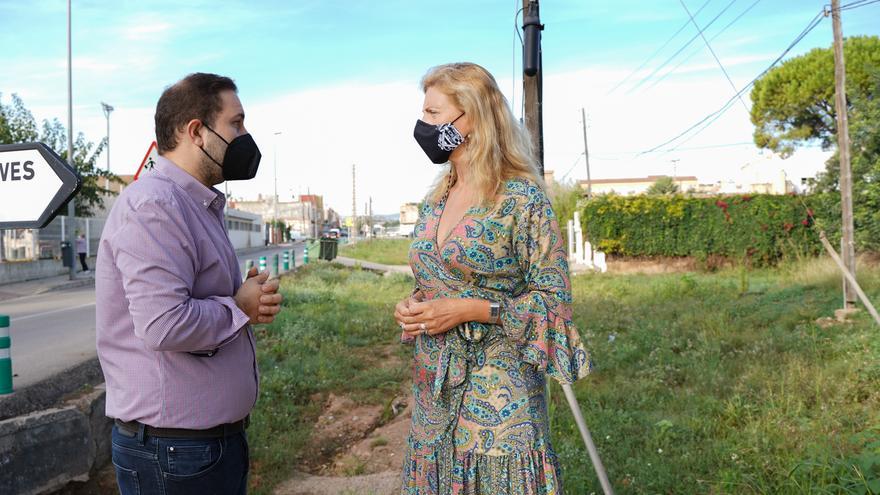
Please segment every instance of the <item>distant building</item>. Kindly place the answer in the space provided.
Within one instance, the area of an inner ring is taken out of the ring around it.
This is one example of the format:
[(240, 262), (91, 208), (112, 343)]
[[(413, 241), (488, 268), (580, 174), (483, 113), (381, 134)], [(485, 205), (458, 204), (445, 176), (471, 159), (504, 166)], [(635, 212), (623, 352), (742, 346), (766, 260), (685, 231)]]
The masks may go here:
[(228, 236), (235, 250), (239, 249), (263, 246), (265, 243), (264, 227), (262, 217), (256, 214), (231, 208), (227, 208), (225, 215)]
[[(582, 180), (578, 182), (585, 194), (589, 184), (592, 195), (609, 194), (613, 193), (624, 196), (638, 195), (646, 193), (649, 188), (660, 179), (669, 177), (668, 176), (651, 176), (640, 178), (623, 178)], [(675, 184), (679, 186), (679, 191), (686, 192), (695, 188), (699, 185), (697, 177), (693, 176), (683, 176), (679, 177), (672, 177)]]
[(323, 200), (321, 196), (315, 195), (301, 195), (297, 201), (283, 201), (273, 202), (271, 197), (264, 197), (260, 194), (256, 200), (230, 200), (230, 207), (240, 210), (260, 215), (266, 223), (274, 219), (282, 221), (296, 235), (310, 237), (318, 237), (324, 223)]
[[(719, 181), (709, 184), (699, 184), (692, 192), (699, 195), (754, 194), (766, 194), (779, 195), (806, 192), (806, 185), (799, 187), (787, 178), (783, 171), (779, 171), (775, 174), (768, 174), (764, 172), (756, 177), (746, 177), (744, 182), (730, 180), (726, 181)], [(803, 184), (807, 182), (802, 179)]]
[(333, 229), (339, 229), (341, 225), (341, 217), (335, 210), (331, 208), (327, 208), (325, 215), (324, 222), (324, 230)]
[(419, 203), (405, 203), (400, 208), (400, 224), (398, 232), (400, 236), (411, 236), (414, 232), (416, 222), (417, 223), (419, 215)]

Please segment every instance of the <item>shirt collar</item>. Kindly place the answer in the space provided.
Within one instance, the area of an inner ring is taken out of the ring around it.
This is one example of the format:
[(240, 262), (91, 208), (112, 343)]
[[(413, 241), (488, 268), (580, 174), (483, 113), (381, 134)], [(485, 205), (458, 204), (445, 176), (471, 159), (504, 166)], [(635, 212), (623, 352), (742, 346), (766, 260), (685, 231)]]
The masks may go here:
[(192, 199), (206, 208), (222, 209), (225, 205), (225, 194), (212, 187), (207, 187), (187, 172), (170, 160), (162, 156), (158, 156), (155, 165), (154, 170), (167, 177), (184, 190)]

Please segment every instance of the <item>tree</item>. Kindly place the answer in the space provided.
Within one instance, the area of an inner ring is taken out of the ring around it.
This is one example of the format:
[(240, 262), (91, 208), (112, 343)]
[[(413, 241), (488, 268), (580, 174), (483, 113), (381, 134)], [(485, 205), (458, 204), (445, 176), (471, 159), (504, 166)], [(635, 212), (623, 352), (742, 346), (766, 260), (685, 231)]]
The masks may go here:
[(8, 106), (2, 105), (2, 100), (0, 100), (0, 140), (0, 144), (8, 144), (37, 141), (38, 133), (36, 121), (31, 113), (24, 105), (22, 100), (14, 93), (12, 96), (12, 104)]
[(665, 176), (658, 179), (647, 189), (646, 194), (651, 195), (670, 195), (678, 193), (680, 190), (679, 186), (674, 181), (672, 177)]
[[(834, 102), (834, 62), (832, 48), (815, 49), (804, 55), (791, 59), (769, 72), (757, 82), (752, 92), (752, 121), (756, 126), (754, 137), (756, 144), (786, 157), (793, 153), (797, 146), (819, 141), (825, 150), (836, 148), (836, 114)], [(845, 39), (844, 52), (846, 62), (847, 110), (850, 131), (853, 186), (853, 213), (857, 249), (880, 251), (880, 38), (872, 35)], [(826, 170), (812, 180), (813, 191), (824, 193), (830, 204), (826, 211), (837, 210), (838, 215), (820, 220), (826, 230), (834, 232), (840, 229), (839, 204), (839, 158), (836, 152), (826, 163)]]
[(569, 233), (567, 227), (567, 222), (573, 219), (574, 212), (578, 210), (584, 197), (585, 190), (577, 183), (565, 182), (554, 182), (548, 186), (548, 190), (554, 213), (566, 242), (567, 242)]
[[(804, 55), (790, 59), (769, 72), (756, 82), (751, 92), (752, 105), (751, 120), (755, 126), (754, 141), (758, 147), (772, 150), (784, 157), (791, 155), (797, 146), (818, 140), (824, 149), (831, 149), (836, 143), (836, 116), (834, 100), (834, 67), (833, 48), (815, 48)], [(877, 94), (873, 73), (880, 68), (880, 39), (876, 36), (858, 36), (845, 39), (844, 54), (846, 62), (847, 98), (848, 111), (852, 111), (854, 103), (872, 99)]]
[[(854, 100), (849, 122), (851, 145), (851, 160), (853, 180), (853, 214), (855, 229), (855, 240), (858, 249), (880, 251), (880, 98), (874, 97)], [(836, 152), (826, 163), (826, 170), (818, 175), (812, 182), (813, 189), (818, 192), (837, 192), (839, 187), (839, 156)], [(874, 76), (875, 94), (880, 96), (880, 72)], [(840, 218), (836, 216), (828, 226), (829, 229), (838, 230)]]
[(584, 196), (584, 189), (575, 183), (563, 183), (555, 182), (548, 187), (551, 203), (556, 217), (560, 225), (564, 227), (568, 220), (572, 219), (574, 213), (578, 208), (578, 204)]
[[(12, 94), (12, 105), (4, 105), (0, 100), (0, 144), (9, 144), (39, 141), (51, 148), (63, 159), (71, 163), (67, 156), (67, 130), (57, 119), (43, 121), (42, 129), (38, 131), (36, 120), (18, 96)], [(96, 145), (86, 140), (83, 134), (79, 133), (74, 142), (72, 164), (82, 179), (82, 187), (75, 200), (76, 216), (92, 217), (103, 205), (105, 196), (114, 192), (106, 190), (101, 186), (106, 181), (122, 183), (117, 176), (97, 166), (97, 159), (106, 145), (106, 137)]]

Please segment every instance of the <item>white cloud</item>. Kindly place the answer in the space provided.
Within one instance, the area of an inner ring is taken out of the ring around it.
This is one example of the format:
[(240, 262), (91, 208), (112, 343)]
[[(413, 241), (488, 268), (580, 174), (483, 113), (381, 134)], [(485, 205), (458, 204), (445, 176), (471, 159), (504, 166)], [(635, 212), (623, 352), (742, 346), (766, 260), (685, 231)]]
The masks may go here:
[[(421, 200), (439, 169), (428, 161), (412, 137), (413, 126), (420, 113), (422, 95), (415, 80), (380, 84), (349, 83), (293, 92), (278, 98), (264, 99), (240, 87), (248, 126), (264, 156), (256, 179), (228, 184), (233, 196), (272, 195), (276, 146), (278, 191), (283, 198), (308, 191), (324, 195), (326, 204), (345, 215), (351, 213), (351, 164), (357, 164), (357, 208), (360, 212), (371, 195), (375, 213), (395, 213), (403, 202)], [(560, 177), (571, 169), (570, 179), (586, 178), (583, 159), (572, 168), (583, 148), (580, 107), (587, 107), (592, 174), (594, 178), (628, 177), (673, 173), (673, 158), (679, 175), (696, 175), (703, 183), (740, 178), (742, 165), (759, 159), (758, 150), (750, 144), (753, 128), (744, 109), (738, 104), (708, 129), (672, 153), (636, 154), (672, 137), (716, 109), (730, 97), (731, 88), (717, 73), (680, 80), (668, 80), (653, 88), (631, 95), (605, 93), (627, 73), (613, 69), (595, 69), (545, 75), (544, 89), (545, 164)], [(133, 174), (153, 138), (153, 106), (130, 109), (118, 104), (111, 118), (111, 153), (114, 173)], [(772, 162), (797, 180), (821, 170), (827, 154), (814, 148), (799, 151), (790, 160)], [(83, 131), (94, 142), (104, 137), (106, 123), (97, 103), (75, 108), (75, 132)], [(65, 119), (66, 109), (56, 108), (53, 115), (43, 108), (39, 112)], [(513, 82), (508, 78), (498, 80), (503, 91), (509, 92)]]
[[(121, 64), (107, 61), (110, 59), (85, 56), (80, 56), (72, 58), (72, 70), (75, 72), (87, 71), (90, 75), (110, 75), (114, 74), (122, 68)], [(59, 69), (67, 70), (67, 59), (56, 60), (55, 67)]]
[(172, 29), (173, 25), (167, 22), (163, 22), (153, 22), (145, 24), (138, 24), (131, 26), (124, 30), (124, 34), (126, 39), (134, 41), (153, 40), (158, 35), (162, 35)]

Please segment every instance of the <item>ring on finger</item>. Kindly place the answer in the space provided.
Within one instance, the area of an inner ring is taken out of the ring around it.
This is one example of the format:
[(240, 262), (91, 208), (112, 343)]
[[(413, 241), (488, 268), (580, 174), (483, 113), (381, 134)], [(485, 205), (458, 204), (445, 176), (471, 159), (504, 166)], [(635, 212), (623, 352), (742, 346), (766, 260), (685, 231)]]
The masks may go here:
[(400, 329), (405, 331), (406, 330), (405, 323), (401, 322), (399, 322), (399, 327), (402, 328)]
[(422, 332), (426, 332), (427, 328), (427, 327), (425, 323), (420, 323), (419, 327)]

